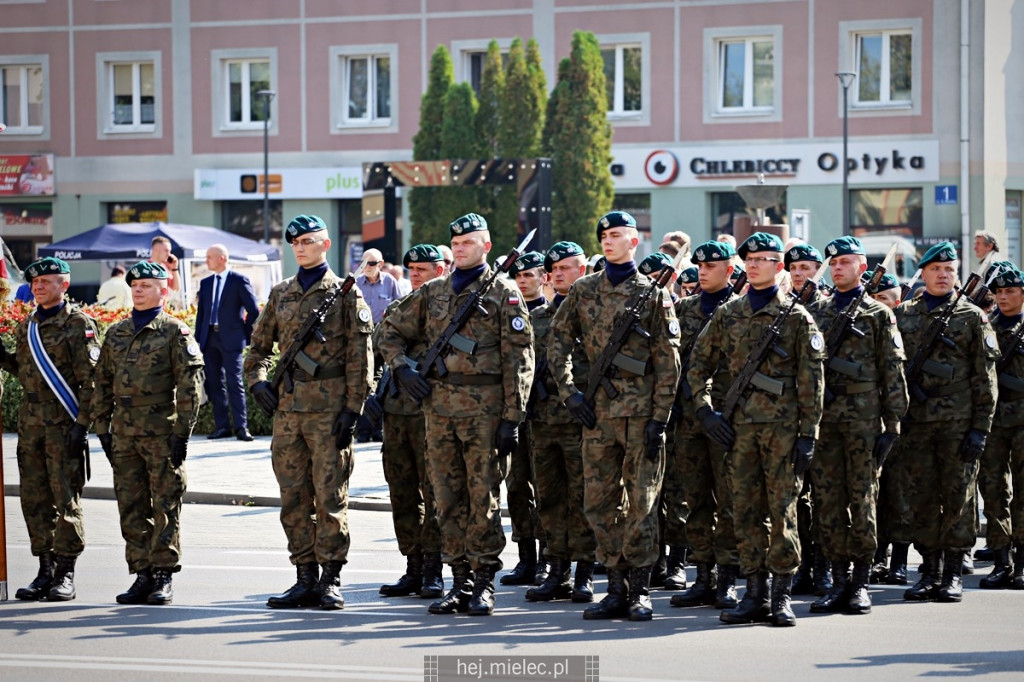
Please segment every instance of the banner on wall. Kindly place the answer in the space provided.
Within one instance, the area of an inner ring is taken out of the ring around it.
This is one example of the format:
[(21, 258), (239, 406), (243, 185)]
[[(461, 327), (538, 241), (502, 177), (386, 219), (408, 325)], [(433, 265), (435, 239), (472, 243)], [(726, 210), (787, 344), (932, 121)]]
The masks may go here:
[(54, 158), (52, 154), (38, 154), (34, 155), (0, 155), (0, 196), (51, 196), (55, 195), (54, 170)]

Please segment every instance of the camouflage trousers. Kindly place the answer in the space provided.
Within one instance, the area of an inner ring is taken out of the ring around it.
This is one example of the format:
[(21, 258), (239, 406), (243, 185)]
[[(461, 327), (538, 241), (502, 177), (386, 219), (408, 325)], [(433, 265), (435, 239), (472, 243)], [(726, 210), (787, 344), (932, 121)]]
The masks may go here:
[(609, 568), (622, 569), (654, 565), (660, 554), (657, 507), (664, 470), (664, 450), (658, 461), (652, 462), (646, 456), (643, 437), (647, 417), (627, 417), (613, 418), (601, 417), (594, 429), (584, 429), (582, 442), (585, 516), (594, 532), (597, 545), (596, 559)]
[(484, 567), (493, 567), (496, 572), (503, 567), (500, 557), (506, 543), (500, 515), (500, 486), (509, 458), (499, 458), (493, 442), (500, 421), (499, 415), (483, 415), (468, 417), (449, 417), (428, 413), (426, 417), (427, 471), (434, 493), (437, 516), (442, 538), (442, 556), (445, 564), (468, 559), (474, 571)]
[(63, 556), (79, 556), (84, 549), (84, 525), (81, 496), (85, 481), (82, 463), (74, 458), (69, 459), (65, 453), (65, 433), (71, 426), (70, 419), (66, 429), (55, 427), (23, 427), (19, 429), (16, 455), (19, 473), (19, 492), (21, 505), (29, 536), (32, 555), (37, 556), (50, 551)]
[(780, 423), (735, 424), (736, 438), (732, 453), (732, 484), (734, 523), (740, 567), (743, 574), (766, 572), (785, 575), (795, 573), (800, 563), (800, 543), (797, 531), (796, 502), (803, 482), (794, 475), (791, 454), (797, 437), (792, 425)]
[(121, 436), (114, 434), (113, 439), (113, 455), (111, 459), (115, 492), (119, 509), (121, 533), (126, 543), (126, 559), (130, 573), (156, 568), (176, 571), (180, 569), (181, 549), (180, 535), (182, 499), (186, 490), (187, 478), (184, 464), (176, 469), (170, 464), (168, 435), (148, 436)]
[(891, 462), (895, 460), (896, 451), (893, 451), (890, 455), (879, 474), (878, 493), (876, 500), (876, 535), (878, 547), (885, 547), (892, 541), (893, 533), (892, 529), (893, 525), (891, 519), (893, 503), (890, 501), (896, 494), (893, 482), (893, 476), (890, 469)]
[(665, 545), (681, 548), (687, 546), (687, 522), (689, 511), (685, 494), (684, 476), (681, 467), (681, 454), (678, 444), (677, 429), (669, 428), (666, 433), (666, 460), (658, 506), (660, 539), (659, 540), (659, 550)]
[(813, 486), (815, 523), (820, 532), (825, 556), (832, 561), (872, 561), (877, 545), (876, 503), (878, 490), (878, 476), (873, 457), (873, 446), (880, 429), (879, 420), (863, 420), (853, 422), (831, 423), (822, 422), (811, 466), (809, 470)]
[(347, 519), (349, 481), (354, 462), (351, 446), (341, 451), (337, 449), (331, 430), (336, 415), (332, 412), (288, 412), (278, 411), (274, 419), (272, 445), (272, 465), (280, 490), (281, 504), (280, 519), (287, 538), (290, 560), (294, 564), (335, 561), (346, 562), (350, 544), (350, 538)]
[(905, 425), (900, 445), (899, 457), (905, 460), (904, 498), (910, 520), (911, 538), (921, 553), (945, 549), (969, 552), (976, 542), (977, 508), (975, 493), (978, 464), (963, 464), (961, 452), (962, 441), (970, 426), (969, 420), (910, 423)]
[[(694, 561), (733, 565), (739, 564), (734, 524), (731, 482), (731, 457), (718, 445), (709, 439), (698, 426), (684, 436), (677, 434), (677, 455), (679, 475), (686, 482), (685, 497), (688, 513), (686, 524), (686, 536)], [(666, 487), (670, 467), (666, 468)]]
[(581, 445), (581, 427), (574, 424), (548, 424), (533, 421), (530, 426), (531, 448), (536, 479), (537, 509), (543, 539), (547, 542), (546, 556), (559, 559), (594, 561), (596, 543), (593, 532), (584, 514), (584, 478)]
[(507, 502), (512, 530), (512, 540), (517, 543), (521, 539), (531, 542), (539, 537), (535, 492), (534, 473), (530, 450), (529, 423), (525, 423), (519, 426), (519, 444), (512, 456), (505, 481), (507, 493)]
[(988, 437), (985, 450), (980, 462), (977, 483), (984, 502), (984, 511), (987, 523), (987, 546), (994, 550), (1002, 549), (1012, 543), (1019, 544), (1024, 543), (1024, 427), (993, 427)]
[(425, 420), (423, 415), (398, 415), (385, 413), (383, 420), (382, 464), (385, 478), (389, 486), (393, 523), (400, 552), (405, 556), (420, 553), (441, 552), (441, 538), (436, 516), (432, 488), (427, 477), (425, 457)]

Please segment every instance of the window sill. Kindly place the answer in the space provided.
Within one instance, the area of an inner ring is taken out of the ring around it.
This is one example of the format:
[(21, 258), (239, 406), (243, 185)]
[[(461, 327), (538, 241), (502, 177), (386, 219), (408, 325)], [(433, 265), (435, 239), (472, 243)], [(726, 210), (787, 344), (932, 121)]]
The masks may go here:
[(740, 118), (752, 118), (769, 117), (777, 114), (773, 108), (761, 108), (757, 109), (718, 110), (711, 113), (713, 118), (731, 119)]
[(336, 128), (340, 130), (362, 129), (373, 128), (387, 128), (392, 126), (392, 121), (389, 119), (379, 119), (381, 120), (365, 121), (358, 120), (348, 121), (336, 124)]
[[(223, 133), (244, 132), (262, 132), (264, 129), (264, 122), (257, 122), (255, 123), (241, 123), (221, 124), (219, 131)], [(273, 131), (273, 122), (271, 120), (270, 127)]]
[(156, 125), (146, 125), (142, 126), (115, 126), (104, 129), (103, 133), (106, 135), (153, 135), (156, 131)]
[(855, 102), (850, 104), (850, 111), (908, 111), (913, 109), (913, 102), (907, 101), (908, 102), (890, 103), (861, 103)]
[(6, 139), (19, 136), (30, 137), (39, 136), (43, 135), (44, 131), (43, 127), (29, 127), (23, 128), (7, 127), (4, 131), (4, 138)]

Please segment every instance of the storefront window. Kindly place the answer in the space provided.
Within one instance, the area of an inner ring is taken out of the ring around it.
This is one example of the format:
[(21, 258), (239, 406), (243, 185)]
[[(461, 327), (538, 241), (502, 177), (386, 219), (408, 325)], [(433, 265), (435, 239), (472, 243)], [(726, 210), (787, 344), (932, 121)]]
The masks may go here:
[[(259, 241), (263, 239), (264, 233), (263, 200), (258, 200), (221, 201), (221, 229), (254, 240)], [(281, 244), (283, 234), (282, 223), (282, 200), (269, 200), (270, 224), (269, 235), (271, 243)]]
[[(749, 235), (752, 227), (756, 222), (754, 210), (748, 211), (747, 204), (737, 192), (716, 192), (710, 194), (712, 206), (711, 216), (712, 222), (711, 227), (712, 239), (722, 234), (741, 235)], [(786, 210), (786, 196), (784, 193), (779, 204), (765, 210), (765, 218), (768, 224), (781, 224), (785, 222)]]
[(52, 242), (52, 205), (48, 203), (0, 203), (0, 235), (13, 256), (18, 268), (22, 269), (36, 259), (38, 247)]
[(913, 237), (921, 237), (923, 221), (923, 194), (921, 188), (887, 188), (883, 189), (850, 190), (850, 225), (852, 234), (859, 237), (878, 232)]
[(112, 202), (107, 204), (107, 224), (133, 223), (168, 222), (167, 202)]

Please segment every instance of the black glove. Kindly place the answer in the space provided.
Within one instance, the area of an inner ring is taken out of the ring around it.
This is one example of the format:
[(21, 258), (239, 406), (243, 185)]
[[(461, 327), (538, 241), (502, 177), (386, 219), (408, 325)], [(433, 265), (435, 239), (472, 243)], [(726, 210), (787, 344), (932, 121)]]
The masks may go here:
[(873, 449), (873, 457), (875, 462), (876, 468), (881, 468), (895, 446), (899, 439), (899, 434), (893, 433), (883, 433), (876, 437), (875, 443)]
[(250, 389), (252, 396), (267, 417), (272, 417), (278, 406), (278, 394), (269, 381), (261, 381), (254, 384)]
[(378, 426), (382, 421), (384, 410), (382, 403), (374, 394), (370, 394), (364, 403), (363, 409), (363, 413), (374, 427)]
[(431, 393), (431, 385), (424, 379), (420, 373), (405, 364), (393, 373), (399, 385), (403, 389), (418, 402), (420, 402)]
[(700, 422), (706, 434), (713, 440), (727, 450), (731, 450), (735, 442), (736, 435), (734, 430), (727, 421), (723, 418), (722, 414), (707, 406), (703, 406), (697, 411), (696, 415)]
[(360, 415), (352, 410), (345, 408), (337, 416), (333, 424), (331, 433), (335, 436), (335, 443), (338, 450), (343, 450), (351, 444), (357, 423)]
[(519, 443), (518, 423), (502, 419), (495, 435), (495, 447), (497, 448), (499, 456), (503, 457), (512, 455), (515, 451)]
[(187, 450), (188, 438), (175, 434), (171, 434), (168, 440), (170, 451), (170, 462), (175, 469), (180, 468), (184, 462), (187, 456)]
[(100, 434), (97, 436), (105, 455), (108, 460), (112, 462), (113, 451), (112, 438), (112, 434), (108, 432), (104, 434)]
[(89, 457), (88, 432), (87, 427), (75, 422), (67, 434), (65, 443), (66, 447), (66, 454), (69, 459), (77, 459), (81, 462), (85, 476), (87, 482), (91, 476), (91, 469)]
[(797, 438), (791, 455), (791, 461), (794, 467), (794, 472), (797, 477), (803, 476), (809, 467), (813, 457), (815, 444), (815, 440), (810, 437), (802, 436)]
[(644, 431), (644, 440), (645, 452), (647, 459), (653, 462), (657, 462), (665, 445), (665, 439), (666, 423), (652, 419), (647, 421)]
[(592, 408), (586, 401), (583, 392), (577, 391), (566, 400), (564, 404), (574, 419), (583, 426), (589, 429), (595, 428), (597, 422), (595, 413)]
[(971, 429), (965, 437), (961, 447), (961, 453), (963, 464), (972, 464), (978, 461), (983, 453), (986, 445), (987, 433), (979, 429)]

